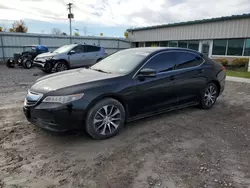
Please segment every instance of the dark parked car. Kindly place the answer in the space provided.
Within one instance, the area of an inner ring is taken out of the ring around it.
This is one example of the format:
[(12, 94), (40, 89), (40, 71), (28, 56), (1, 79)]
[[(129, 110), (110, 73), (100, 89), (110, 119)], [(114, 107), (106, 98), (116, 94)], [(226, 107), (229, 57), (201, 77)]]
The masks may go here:
[(225, 83), (225, 68), (220, 64), (214, 62), (207, 57), (193, 50), (178, 48), (154, 48), (135, 48), (120, 51), (107, 57), (98, 63), (87, 69), (77, 69), (54, 74), (38, 79), (28, 92), (25, 99), (24, 112), (29, 121), (45, 129), (56, 131), (65, 131), (71, 129), (84, 128), (88, 134), (95, 138), (100, 139), (108, 138), (114, 135), (123, 127), (124, 123), (141, 118), (152, 115), (189, 106), (198, 105), (204, 109), (209, 109), (215, 104), (217, 97), (221, 94), (224, 89)]
[(49, 51), (47, 47), (43, 45), (25, 45), (27, 46), (23, 46), (23, 52), (19, 53), (14, 53), (14, 57), (7, 60), (6, 65), (6, 66), (10, 68), (14, 68), (15, 64), (19, 66), (23, 66), (24, 68), (29, 69), (32, 67), (33, 63), (33, 59), (38, 55)]

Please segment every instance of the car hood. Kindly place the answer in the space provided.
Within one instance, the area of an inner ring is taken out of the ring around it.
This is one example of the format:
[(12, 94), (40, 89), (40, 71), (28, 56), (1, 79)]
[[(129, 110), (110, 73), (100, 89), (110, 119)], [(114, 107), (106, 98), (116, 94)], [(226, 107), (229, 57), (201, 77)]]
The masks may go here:
[(42, 58), (49, 57), (57, 55), (57, 53), (50, 52), (46, 52), (46, 53), (39, 54), (36, 58)]
[(44, 94), (49, 92), (58, 90), (64, 88), (77, 85), (91, 82), (101, 80), (107, 79), (115, 77), (118, 77), (118, 75), (103, 73), (88, 69), (84, 69), (80, 68), (82, 69), (77, 69), (73, 70), (65, 71), (59, 73), (55, 73), (41, 78), (37, 80), (35, 84), (32, 86), (30, 90), (36, 92)]

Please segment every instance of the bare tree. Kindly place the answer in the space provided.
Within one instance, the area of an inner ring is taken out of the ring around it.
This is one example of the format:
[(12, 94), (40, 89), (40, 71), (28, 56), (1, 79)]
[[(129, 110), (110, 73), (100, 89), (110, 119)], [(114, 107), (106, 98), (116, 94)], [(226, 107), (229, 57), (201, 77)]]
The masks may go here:
[(52, 34), (57, 35), (61, 35), (62, 33), (60, 29), (58, 28), (53, 28), (52, 30)]

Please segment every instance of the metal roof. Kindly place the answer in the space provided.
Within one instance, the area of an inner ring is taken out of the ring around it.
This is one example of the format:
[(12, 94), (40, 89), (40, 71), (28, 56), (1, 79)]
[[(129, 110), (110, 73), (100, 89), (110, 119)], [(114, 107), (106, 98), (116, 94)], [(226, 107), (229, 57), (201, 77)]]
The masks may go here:
[(123, 50), (125, 51), (130, 51), (139, 52), (154, 53), (160, 51), (164, 51), (164, 50), (168, 51), (173, 50), (188, 51), (198, 53), (200, 53), (196, 51), (191, 49), (186, 48), (174, 47), (139, 47), (137, 48), (131, 48)]
[(236, 15), (221, 17), (214, 18), (208, 19), (197, 20), (184, 22), (174, 23), (158, 25), (153, 26), (141, 27), (136, 28), (132, 29), (127, 29), (127, 31), (136, 31), (152, 29), (160, 28), (171, 27), (186, 25), (197, 24), (212, 22), (222, 21), (233, 20), (237, 19), (250, 18), (250, 13), (248, 14)]

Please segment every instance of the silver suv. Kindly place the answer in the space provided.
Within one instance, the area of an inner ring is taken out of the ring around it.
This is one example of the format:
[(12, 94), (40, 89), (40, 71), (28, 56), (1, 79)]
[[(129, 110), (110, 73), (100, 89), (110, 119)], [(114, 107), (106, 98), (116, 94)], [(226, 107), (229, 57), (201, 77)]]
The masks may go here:
[(87, 67), (92, 65), (96, 63), (107, 56), (105, 52), (104, 48), (97, 46), (93, 45), (81, 44), (71, 44), (69, 45), (65, 45), (59, 48), (52, 52), (44, 53), (39, 55), (34, 59), (33, 64), (41, 70), (47, 73), (51, 73), (53, 69), (56, 72), (63, 71), (71, 68), (82, 67)]

